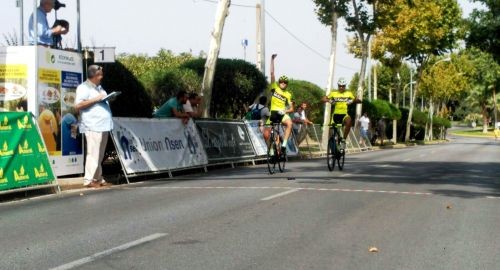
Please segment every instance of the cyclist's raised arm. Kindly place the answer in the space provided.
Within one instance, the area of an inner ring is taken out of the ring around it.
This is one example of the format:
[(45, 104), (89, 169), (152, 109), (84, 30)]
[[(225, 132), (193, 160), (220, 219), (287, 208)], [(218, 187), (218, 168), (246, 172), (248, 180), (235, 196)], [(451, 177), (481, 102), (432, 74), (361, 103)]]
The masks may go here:
[(329, 97), (325, 96), (323, 96), (321, 100), (323, 103), (331, 102), (331, 99)]
[(277, 54), (272, 54), (271, 58), (270, 73), (271, 84), (273, 84), (275, 81), (275, 76), (274, 61), (275, 57), (276, 59)]

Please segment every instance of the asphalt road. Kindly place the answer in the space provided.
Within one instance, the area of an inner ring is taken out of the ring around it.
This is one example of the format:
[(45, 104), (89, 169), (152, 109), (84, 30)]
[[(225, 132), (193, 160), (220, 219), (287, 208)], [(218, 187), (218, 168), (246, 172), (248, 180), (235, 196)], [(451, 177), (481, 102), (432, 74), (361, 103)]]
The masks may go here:
[(265, 165), (218, 170), (161, 181), (151, 181), (97, 190), (88, 190), (0, 204), (0, 269), (282, 269), (500, 269), (500, 141), (468, 138), (454, 138), (450, 143), (360, 153), (347, 156), (345, 170), (329, 172), (324, 159), (289, 162), (285, 173), (269, 175)]

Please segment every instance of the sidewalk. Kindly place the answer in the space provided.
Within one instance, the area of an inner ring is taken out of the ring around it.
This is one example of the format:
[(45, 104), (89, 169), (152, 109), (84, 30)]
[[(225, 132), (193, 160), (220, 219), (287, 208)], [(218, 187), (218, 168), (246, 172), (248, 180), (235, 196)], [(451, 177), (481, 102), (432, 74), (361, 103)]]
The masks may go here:
[(77, 189), (85, 189), (85, 187), (83, 185), (83, 176), (81, 177), (69, 177), (71, 178), (66, 177), (62, 177), (57, 179), (59, 185), (61, 189), (61, 191)]
[[(75, 177), (59, 177), (57, 180), (59, 185), (61, 189), (61, 191), (74, 190), (89, 190), (89, 188), (84, 187), (83, 184), (84, 181), (83, 176), (77, 176)], [(121, 180), (117, 176), (109, 175), (103, 177), (110, 185), (105, 187), (110, 187), (112, 186), (121, 184), (119, 180)]]

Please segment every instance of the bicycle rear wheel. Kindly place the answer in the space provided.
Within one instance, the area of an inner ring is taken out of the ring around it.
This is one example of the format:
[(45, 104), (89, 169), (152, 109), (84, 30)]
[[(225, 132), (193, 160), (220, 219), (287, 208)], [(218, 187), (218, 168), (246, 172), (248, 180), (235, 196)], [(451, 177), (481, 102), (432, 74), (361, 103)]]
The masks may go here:
[(271, 142), (268, 148), (267, 157), (267, 161), (268, 169), (270, 174), (274, 174), (276, 169), (276, 164), (278, 157), (277, 153), (278, 154), (277, 150), (276, 143), (273, 138), (272, 140), (271, 138)]
[(336, 146), (333, 137), (330, 137), (328, 141), (327, 152), (327, 161), (328, 169), (331, 171), (333, 171), (335, 167), (336, 155), (335, 156), (336, 150)]

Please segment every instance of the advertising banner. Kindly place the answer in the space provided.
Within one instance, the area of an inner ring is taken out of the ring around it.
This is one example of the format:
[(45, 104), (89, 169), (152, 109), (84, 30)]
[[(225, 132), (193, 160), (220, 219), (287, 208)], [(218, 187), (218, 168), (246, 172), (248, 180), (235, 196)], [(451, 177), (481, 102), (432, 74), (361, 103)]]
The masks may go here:
[[(28, 99), (34, 99), (34, 80), (29, 81), (31, 73), (34, 73), (34, 48), (18, 46), (19, 47), (0, 47), (0, 111), (28, 111)], [(32, 93), (31, 97), (28, 96)]]
[(39, 134), (36, 126), (33, 121), (30, 113), (22, 112), (0, 112), (0, 190), (4, 190), (49, 183), (55, 180), (55, 178), (48, 158), (47, 151)]
[(115, 143), (118, 155), (127, 174), (146, 172), (153, 172), (205, 165), (208, 163), (206, 154), (203, 148), (200, 137), (192, 120), (190, 120), (185, 126), (179, 118), (163, 119), (129, 118), (113, 117), (114, 127), (111, 134)]
[(35, 115), (48, 151), (54, 172), (57, 176), (83, 173), (83, 138), (77, 130), (78, 113), (73, 108), (76, 90), (77, 86), (82, 82), (83, 66), (81, 55), (75, 52), (47, 48), (40, 46), (11, 46), (9, 47), (0, 47), (0, 111), (30, 111)]
[(249, 135), (245, 123), (241, 121), (200, 120), (196, 120), (196, 124), (209, 160), (208, 162), (226, 160), (235, 160), (255, 157), (256, 155)]
[(78, 130), (78, 112), (73, 108), (76, 95), (76, 89), (78, 85), (82, 83), (83, 67), (82, 59), (81, 55), (75, 52), (53, 49), (42, 47), (37, 47), (38, 52), (37, 83), (35, 112), (41, 132), (51, 159), (53, 164), (53, 169), (57, 175), (66, 175), (83, 173), (83, 140), (82, 135)]

